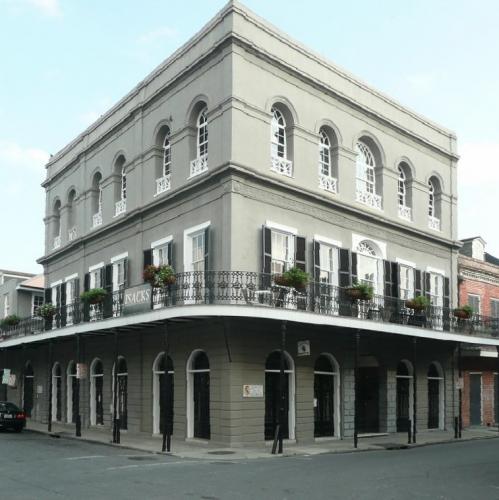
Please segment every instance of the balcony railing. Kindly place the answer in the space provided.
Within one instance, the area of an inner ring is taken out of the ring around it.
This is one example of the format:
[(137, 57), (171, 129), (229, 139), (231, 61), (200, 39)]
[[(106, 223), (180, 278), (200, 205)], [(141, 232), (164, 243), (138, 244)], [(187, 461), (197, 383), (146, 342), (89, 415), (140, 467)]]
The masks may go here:
[(61, 235), (59, 235), (54, 237), (53, 246), (53, 248), (54, 250), (60, 248), (61, 246)]
[(126, 199), (121, 199), (115, 203), (115, 216), (118, 216), (126, 212)]
[(436, 231), (440, 231), (441, 229), (440, 223), (440, 219), (437, 218), (432, 216), (428, 216), (428, 227), (431, 229)]
[(286, 159), (278, 156), (273, 156), (271, 159), (271, 170), (276, 173), (290, 177), (292, 177), (293, 173), (293, 165), (292, 161)]
[(72, 241), (76, 239), (77, 235), (77, 229), (76, 227), (72, 227), (68, 232), (68, 241)]
[(156, 195), (158, 195), (167, 191), (170, 190), (171, 186), (171, 178), (170, 174), (168, 174), (160, 178), (156, 179)]
[(398, 208), (398, 214), (399, 218), (404, 219), (408, 221), (412, 221), (412, 212), (411, 208), (403, 205), (399, 205)]
[(366, 205), (372, 208), (382, 210), (382, 196), (366, 191), (357, 188), (356, 193), (356, 201)]
[(337, 179), (333, 177), (327, 175), (319, 174), (319, 186), (320, 188), (325, 190), (336, 194), (337, 192)]
[(207, 171), (208, 169), (208, 157), (206, 154), (195, 159), (190, 162), (190, 177), (193, 177), (201, 174)]
[[(162, 288), (153, 289), (150, 304), (145, 304), (145, 310), (153, 310), (175, 306), (187, 306), (195, 304), (228, 305), (295, 310), (329, 316), (351, 317), (353, 321), (360, 319), (376, 322), (410, 326), (442, 332), (450, 332), (476, 336), (499, 337), (499, 318), (494, 318), (475, 315), (468, 319), (459, 319), (454, 317), (452, 309), (431, 306), (420, 312), (407, 308), (404, 300), (385, 296), (375, 296), (370, 300), (353, 300), (349, 297), (347, 289), (321, 283), (310, 283), (301, 290), (276, 285), (271, 275), (249, 272), (223, 271), (177, 273), (175, 284)], [(77, 301), (71, 304), (56, 308), (54, 316), (48, 320), (34, 317), (24, 319), (18, 325), (6, 327), (0, 334), (2, 339), (35, 334), (44, 330), (51, 330), (86, 322), (96, 322), (135, 313), (123, 308), (124, 290), (107, 294), (103, 303), (91, 305)], [(186, 308), (185, 315), (189, 314)]]
[(100, 211), (92, 215), (92, 227), (95, 228), (101, 225), (102, 225), (103, 220), (102, 217), (102, 212)]

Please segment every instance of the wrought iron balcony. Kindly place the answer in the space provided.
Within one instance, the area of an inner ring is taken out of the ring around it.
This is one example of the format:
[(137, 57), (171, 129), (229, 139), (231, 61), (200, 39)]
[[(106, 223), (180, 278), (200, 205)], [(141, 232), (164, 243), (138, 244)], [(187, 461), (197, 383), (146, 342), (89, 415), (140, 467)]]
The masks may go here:
[(126, 212), (126, 199), (121, 199), (115, 203), (115, 216), (118, 216)]
[(271, 161), (271, 170), (276, 173), (290, 177), (292, 177), (293, 173), (293, 165), (292, 161), (286, 159), (281, 157), (276, 156), (272, 156)]
[[(271, 308), (304, 311), (320, 315), (346, 317), (377, 322), (411, 326), (440, 332), (448, 332), (487, 337), (499, 337), (499, 318), (494, 318), (475, 315), (468, 319), (460, 319), (454, 316), (452, 309), (431, 306), (419, 312), (406, 307), (406, 301), (396, 298), (378, 295), (369, 300), (353, 300), (346, 289), (322, 283), (313, 282), (300, 289), (276, 285), (272, 275), (250, 272), (220, 271), (177, 273), (175, 283), (164, 288), (152, 288), (150, 303), (146, 303), (146, 310), (153, 310), (197, 304), (216, 305), (235, 305), (256, 308)], [(46, 319), (32, 317), (24, 319), (17, 325), (5, 327), (0, 331), (0, 340), (39, 333), (44, 330), (52, 330), (87, 322), (94, 322), (134, 314), (123, 309), (125, 290), (107, 294), (103, 302), (96, 304), (89, 304), (77, 301), (69, 305), (57, 307), (53, 316)], [(185, 315), (189, 314), (186, 307)]]
[(172, 175), (168, 174), (160, 178), (156, 179), (156, 195), (158, 195), (167, 191), (170, 190), (171, 186), (171, 176)]
[(60, 248), (61, 246), (61, 235), (54, 236), (53, 247), (54, 250)]
[(337, 192), (337, 179), (333, 177), (327, 175), (319, 174), (319, 188), (323, 189), (325, 190), (336, 194)]
[(190, 162), (190, 177), (193, 177), (201, 174), (207, 171), (208, 169), (208, 157), (206, 154), (195, 159)]
[(99, 226), (102, 225), (103, 220), (102, 217), (102, 212), (100, 211), (94, 214), (93, 213), (92, 222), (92, 227), (94, 228)]
[(382, 208), (382, 196), (357, 188), (356, 193), (356, 201), (373, 208), (381, 210)]
[(433, 230), (438, 231), (442, 230), (441, 229), (440, 223), (440, 219), (437, 218), (432, 216), (429, 216), (428, 219), (428, 227)]
[(403, 205), (399, 205), (398, 208), (398, 214), (399, 218), (404, 219), (408, 221), (412, 221), (412, 212), (411, 208)]

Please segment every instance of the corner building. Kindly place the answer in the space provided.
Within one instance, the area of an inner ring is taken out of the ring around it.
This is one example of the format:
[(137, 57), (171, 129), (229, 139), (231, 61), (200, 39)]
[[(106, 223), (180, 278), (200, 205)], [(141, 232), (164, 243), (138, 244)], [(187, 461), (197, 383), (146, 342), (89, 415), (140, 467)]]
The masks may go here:
[[(461, 331), (450, 312), (457, 303), (456, 136), (407, 109), (300, 45), (237, 2), (229, 2), (208, 24), (95, 123), (51, 159), (47, 166), (44, 268), (47, 286), (44, 299), (56, 306), (56, 314), (31, 336), (13, 335), (0, 344), (6, 365), (18, 375), (18, 387), (8, 389), (9, 398), (22, 403), (34, 395), (30, 418), (73, 426), (80, 417), (83, 435), (88, 427), (111, 433), (113, 415), (129, 433), (159, 434), (167, 426), (178, 440), (202, 439), (226, 446), (258, 446), (272, 438), (279, 418), (281, 351), (283, 346), (285, 406), (281, 422), (284, 438), (303, 443), (325, 438), (342, 439), (365, 433), (451, 428), (460, 409), (454, 383), (458, 343), (498, 344), (486, 331), (477, 336)], [(164, 289), (149, 290), (151, 301), (142, 305), (144, 267), (150, 263), (173, 265), (177, 281)], [(311, 274), (311, 282), (301, 290), (279, 284), (274, 277), (295, 266)], [(82, 291), (101, 287), (109, 291), (104, 303), (85, 305), (78, 299)], [(373, 286), (374, 296), (369, 300), (353, 300), (346, 289), (357, 281)], [(418, 313), (406, 307), (406, 299), (425, 294), (431, 304)], [(77, 363), (87, 368), (86, 378), (77, 378)]]

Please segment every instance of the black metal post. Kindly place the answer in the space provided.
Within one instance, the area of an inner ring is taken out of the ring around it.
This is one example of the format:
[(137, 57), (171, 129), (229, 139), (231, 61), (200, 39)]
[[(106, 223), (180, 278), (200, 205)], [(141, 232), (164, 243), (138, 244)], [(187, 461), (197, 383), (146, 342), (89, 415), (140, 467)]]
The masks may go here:
[(169, 348), (169, 340), (168, 323), (166, 320), (165, 324), (164, 343), (165, 367), (164, 378), (165, 382), (164, 387), (165, 395), (164, 393), (166, 407), (164, 413), (163, 429), (162, 452), (171, 452), (171, 439), (172, 429), (170, 428), (170, 424), (173, 413), (173, 409), (170, 404), (171, 398), (171, 385), (168, 380), (169, 374), (168, 370)]
[(118, 403), (118, 363), (119, 359), (118, 348), (118, 333), (116, 330), (114, 333), (114, 357), (115, 359), (113, 375), (113, 438), (112, 442), (119, 444), (120, 442), (120, 420), (118, 417), (118, 411), (117, 407)]
[(52, 398), (53, 394), (52, 393), (53, 389), (52, 370), (52, 358), (53, 360), (52, 342), (50, 341), (48, 345), (48, 424), (47, 429), (49, 433), (52, 432)]
[(416, 357), (417, 351), (417, 340), (414, 336), (413, 341), (413, 417), (412, 442), (416, 444), (417, 424), (417, 355)]
[(452, 384), (453, 382), (452, 391), (452, 403), (453, 411), (454, 433), (454, 438), (457, 439), (458, 437), (458, 418), (456, 415), (456, 410), (455, 406), (456, 400), (455, 395), (456, 389), (455, 366), (456, 349), (454, 349), (452, 355)]
[(410, 418), (407, 419), (407, 424), (408, 440), (408, 444), (411, 444), (412, 440), (412, 435), (411, 431), (412, 427), (412, 422)]
[(78, 369), (81, 368), (81, 355), (80, 334), (76, 335), (77, 352), (76, 356), (77, 362), (77, 370), (75, 388), (76, 392), (75, 401), (76, 410), (75, 423), (75, 433), (77, 437), (81, 437), (81, 426), (80, 403), (80, 379), (81, 373), (78, 373)]
[(280, 362), (280, 403), (278, 424), (279, 426), (279, 440), (278, 453), (281, 454), (283, 453), (283, 434), (282, 430), (284, 422), (285, 410), (286, 397), (284, 389), (285, 383), (285, 371), (284, 354), (286, 339), (286, 321), (282, 321), (281, 328), (281, 339)]
[(358, 329), (355, 335), (355, 350), (354, 373), (354, 448), (358, 448), (358, 425), (359, 403), (359, 389), (359, 359), (360, 337), (360, 332)]
[(463, 379), (462, 372), (461, 349), (461, 345), (462, 344), (458, 343), (458, 368), (459, 386), (459, 390), (458, 395), (459, 393), (458, 402), (459, 406), (458, 411), (459, 416), (458, 417), (458, 438), (462, 438), (462, 391)]
[(498, 382), (496, 386), (495, 381), (494, 382), (494, 397), (495, 413), (496, 423), (498, 427), (498, 433), (499, 431), (499, 346), (497, 346), (498, 358), (498, 373), (497, 378), (498, 376)]

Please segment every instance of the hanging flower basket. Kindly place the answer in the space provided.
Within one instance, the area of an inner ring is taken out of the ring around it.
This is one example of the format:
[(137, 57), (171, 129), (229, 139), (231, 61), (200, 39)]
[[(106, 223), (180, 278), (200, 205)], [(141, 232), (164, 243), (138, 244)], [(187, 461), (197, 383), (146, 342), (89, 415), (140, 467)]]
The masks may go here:
[(152, 287), (158, 288), (162, 288), (173, 284), (176, 282), (176, 278), (174, 269), (168, 265), (157, 266), (151, 265), (147, 265), (143, 272), (144, 281), (150, 283)]
[(51, 303), (45, 303), (39, 307), (37, 311), (37, 315), (45, 319), (52, 319), (56, 312), (56, 307)]
[(11, 315), (4, 317), (0, 322), (0, 327), (2, 328), (6, 328), (16, 326), (20, 321), (20, 317), (16, 315)]
[(80, 299), (84, 302), (89, 304), (93, 304), (93, 305), (102, 303), (107, 295), (108, 292), (102, 288), (95, 288), (84, 292), (80, 295)]
[(472, 316), (473, 312), (472, 306), (466, 305), (457, 308), (453, 310), (453, 314), (455, 318), (461, 319), (463, 320), (468, 319)]
[(274, 283), (279, 286), (292, 287), (299, 291), (304, 289), (307, 285), (310, 279), (309, 274), (297, 267), (293, 267), (282, 274), (274, 276)]
[(364, 283), (358, 283), (346, 288), (345, 287), (345, 292), (348, 297), (353, 301), (360, 300), (371, 300), (373, 297), (373, 288), (368, 285)]
[(412, 299), (406, 301), (405, 304), (406, 308), (412, 309), (419, 312), (425, 310), (430, 304), (430, 300), (425, 296), (417, 296)]

